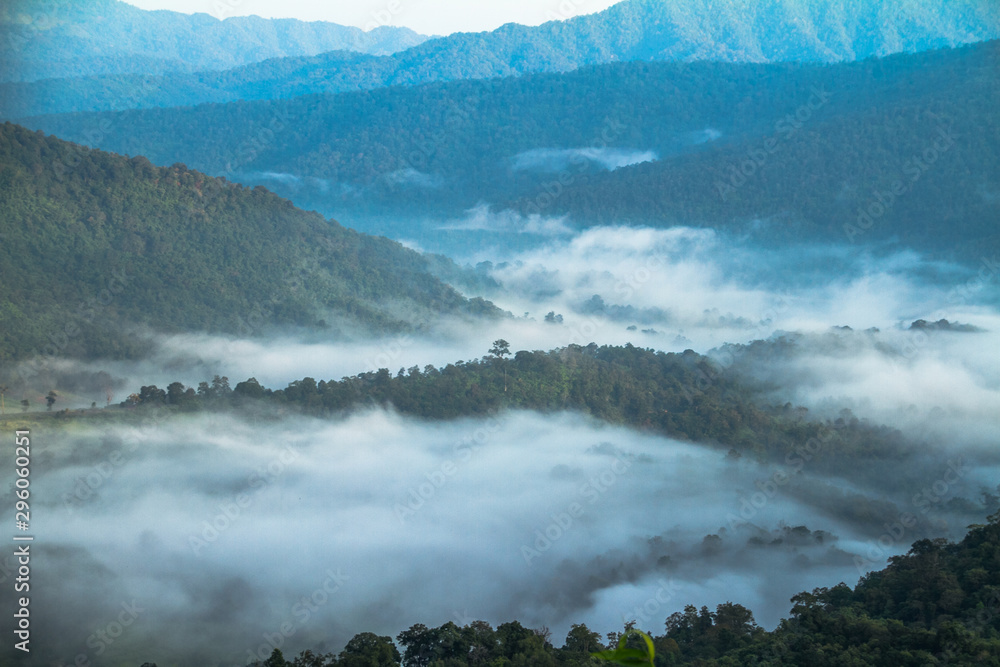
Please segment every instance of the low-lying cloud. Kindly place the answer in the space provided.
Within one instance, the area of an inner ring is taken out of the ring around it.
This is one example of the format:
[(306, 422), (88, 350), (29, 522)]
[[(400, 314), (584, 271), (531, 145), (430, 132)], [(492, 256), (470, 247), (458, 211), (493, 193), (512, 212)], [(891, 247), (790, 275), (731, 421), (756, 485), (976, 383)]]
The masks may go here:
[[(32, 493), (38, 520), (32, 606), (41, 657), (53, 664), (73, 664), (82, 654), (93, 663), (125, 661), (239, 666), (279, 645), (287, 656), (307, 648), (338, 651), (353, 634), (364, 631), (393, 635), (415, 623), (519, 620), (529, 626), (550, 628), (559, 643), (572, 623), (583, 622), (604, 633), (638, 617), (641, 627), (659, 631), (666, 616), (688, 603), (713, 605), (729, 600), (749, 606), (768, 627), (789, 611), (788, 597), (804, 589), (846, 581), (849, 585), (924, 534), (959, 535), (976, 513), (953, 508), (945, 501), (978, 493), (966, 472), (948, 477), (949, 455), (931, 453), (912, 469), (920, 483), (904, 488), (824, 477), (808, 467), (784, 480), (769, 466), (730, 459), (717, 449), (634, 432), (571, 414), (507, 413), (494, 418), (429, 424), (374, 410), (336, 421), (198, 415), (131, 427), (92, 427), (36, 433)], [(123, 605), (136, 612), (134, 620), (111, 643), (93, 638), (122, 614)], [(883, 525), (906, 511), (920, 520), (880, 547)], [(947, 477), (947, 487), (925, 513), (912, 499), (914, 492)], [(853, 514), (841, 511), (846, 493), (852, 506), (870, 510)], [(996, 480), (997, 464), (980, 472)]]
[(449, 231), (482, 231), (500, 234), (528, 234), (544, 237), (571, 235), (574, 231), (567, 223), (565, 217), (545, 217), (538, 214), (524, 215), (509, 209), (494, 212), (488, 204), (479, 204), (466, 212), (465, 218), (443, 224), (437, 229)]
[[(59, 364), (62, 376), (108, 373), (87, 390), (80, 379), (78, 397), (62, 396), (57, 406), (104, 404), (104, 386), (112, 388), (117, 402), (143, 385), (180, 381), (190, 387), (219, 373), (235, 382), (252, 376), (274, 389), (301, 378), (336, 379), (368, 371), (442, 365), (484, 356), (498, 337), (508, 340), (514, 350), (547, 350), (571, 344), (630, 344), (677, 352), (690, 348), (702, 354), (731, 343), (743, 344), (790, 332), (811, 336), (794, 346), (773, 345), (767, 363), (747, 364), (745, 372), (775, 386), (775, 400), (796, 402), (827, 413), (848, 407), (874, 420), (900, 427), (916, 422), (904, 416), (911, 407), (926, 418), (936, 407), (956, 420), (970, 418), (988, 432), (987, 415), (997, 407), (1000, 367), (986, 351), (999, 345), (1000, 316), (992, 304), (998, 286), (993, 282), (978, 282), (972, 269), (929, 262), (908, 251), (878, 257), (838, 247), (804, 247), (786, 251), (756, 250), (704, 229), (599, 228), (546, 238), (532, 249), (509, 253), (501, 262), (480, 264), (476, 270), (501, 286), (484, 295), (515, 317), (478, 323), (438, 317), (417, 321), (419, 332), (374, 337), (364, 332), (346, 338), (271, 329), (265, 317), (250, 338), (196, 334), (160, 336), (155, 354), (146, 362)], [(983, 330), (978, 332), (909, 329), (915, 320), (960, 322)], [(833, 345), (828, 336), (834, 326), (852, 326), (854, 334)], [(469, 214), (484, 227), (496, 219), (484, 206)], [(488, 258), (483, 256), (468, 259), (473, 264)]]
[[(554, 233), (530, 249), (509, 252), (476, 269), (501, 286), (487, 296), (517, 317), (481, 323), (450, 319), (417, 322), (420, 333), (331, 339), (259, 326), (256, 337), (158, 336), (155, 354), (142, 362), (56, 363), (55, 370), (77, 383), (56, 407), (103, 402), (105, 386), (120, 400), (143, 384), (196, 383), (219, 373), (236, 382), (254, 376), (273, 389), (307, 376), (322, 379), (479, 358), (502, 336), (518, 351), (599, 342), (712, 353), (720, 370), (757, 387), (766, 401), (806, 406), (816, 418), (867, 418), (904, 431), (904, 457), (838, 475), (810, 464), (761, 465), (703, 444), (684, 443), (602, 424), (579, 415), (514, 413), (491, 419), (428, 423), (377, 410), (330, 422), (296, 417), (201, 415), (130, 427), (75, 426), (73, 431), (38, 429), (33, 453), (39, 564), (33, 606), (46, 661), (68, 665), (77, 660), (235, 665), (279, 644), (287, 656), (305, 648), (337, 651), (358, 631), (394, 635), (415, 623), (519, 620), (551, 629), (558, 644), (571, 623), (584, 622), (600, 632), (619, 629), (625, 619), (659, 632), (664, 618), (688, 604), (744, 603), (768, 627), (788, 612), (791, 594), (856, 579), (923, 536), (960, 537), (969, 523), (982, 520), (1000, 479), (997, 418), (1000, 408), (1000, 327), (994, 276), (900, 252), (876, 256), (837, 246), (758, 250), (706, 230), (598, 228), (576, 233)], [(119, 618), (131, 619), (113, 643), (95, 638)], [(910, 327), (918, 319), (966, 324), (970, 327)], [(470, 213), (484, 228), (497, 223), (485, 207)], [(12, 485), (11, 468), (4, 468), (0, 483)]]
[(427, 173), (409, 167), (386, 174), (385, 178), (388, 183), (397, 186), (406, 186), (427, 189), (438, 189), (444, 185), (444, 180), (441, 176)]
[(513, 158), (512, 167), (514, 171), (530, 171), (546, 173), (557, 173), (571, 168), (575, 170), (590, 168), (612, 171), (620, 168), (658, 160), (657, 152), (649, 150), (638, 150), (618, 148), (589, 148), (555, 149), (534, 149), (520, 153)]
[(705, 128), (705, 129), (691, 132), (685, 136), (686, 143), (693, 145), (699, 145), (715, 141), (722, 137), (722, 132), (713, 128)]

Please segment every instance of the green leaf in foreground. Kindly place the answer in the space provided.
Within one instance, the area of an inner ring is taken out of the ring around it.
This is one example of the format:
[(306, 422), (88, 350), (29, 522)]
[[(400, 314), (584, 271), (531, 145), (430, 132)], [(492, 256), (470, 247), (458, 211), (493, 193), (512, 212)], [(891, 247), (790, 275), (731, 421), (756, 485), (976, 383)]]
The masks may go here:
[[(630, 629), (621, 636), (619, 640), (618, 648), (614, 650), (608, 650), (592, 654), (596, 659), (627, 666), (639, 666), (647, 664), (651, 667), (654, 665), (655, 649), (651, 638), (645, 633), (638, 630)], [(625, 647), (631, 634), (640, 635), (646, 643), (647, 651)]]

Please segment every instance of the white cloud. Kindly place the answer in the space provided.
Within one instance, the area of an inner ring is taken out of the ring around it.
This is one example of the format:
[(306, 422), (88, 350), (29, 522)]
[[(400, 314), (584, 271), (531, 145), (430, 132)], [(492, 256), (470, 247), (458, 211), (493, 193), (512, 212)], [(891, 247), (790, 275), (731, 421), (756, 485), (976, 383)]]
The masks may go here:
[(482, 203), (466, 212), (466, 216), (459, 220), (445, 223), (437, 228), (441, 230), (468, 231), (483, 231), (501, 233), (531, 234), (545, 237), (550, 236), (562, 236), (574, 233), (572, 228), (567, 225), (565, 217), (546, 217), (536, 214), (526, 216), (508, 209), (497, 212), (492, 211), (489, 205)]
[(441, 187), (444, 183), (443, 179), (438, 175), (428, 174), (409, 167), (386, 174), (385, 179), (390, 183), (399, 186), (409, 186), (428, 189), (436, 189)]
[(555, 173), (571, 169), (578, 171), (592, 165), (604, 170), (611, 171), (624, 167), (658, 160), (658, 155), (653, 151), (647, 151), (616, 148), (591, 148), (555, 149), (534, 149), (520, 153), (513, 158), (512, 168), (516, 171), (534, 171), (546, 173)]
[[(355, 632), (369, 631), (393, 636), (416, 622), (435, 627), (463, 613), (498, 624), (515, 618), (530, 626), (549, 626), (559, 644), (572, 623), (585, 622), (600, 632), (621, 629), (622, 616), (645, 603), (668, 578), (677, 590), (642, 626), (659, 630), (665, 617), (690, 602), (713, 605), (729, 600), (748, 605), (768, 627), (787, 612), (791, 594), (860, 576), (846, 548), (865, 549), (878, 538), (880, 515), (867, 522), (845, 519), (814, 490), (853, 488), (810, 469), (767, 499), (748, 522), (738, 518), (743, 503), (774, 470), (746, 461), (726, 461), (723, 451), (597, 423), (577, 415), (514, 413), (496, 419), (426, 423), (375, 410), (328, 422), (296, 417), (254, 423), (223, 416), (178, 417), (148, 429), (88, 426), (37, 435), (32, 488), (40, 503), (36, 546), (45, 574), (59, 586), (40, 587), (31, 599), (40, 645), (64, 657), (88, 652), (87, 636), (116, 618), (121, 602), (136, 602), (143, 614), (107, 651), (104, 658), (151, 656), (164, 663), (235, 664), (290, 622), (294, 628), (281, 647), (287, 657), (325, 641), (337, 652)], [(909, 490), (854, 481), (868, 499), (905, 501)], [(785, 529), (801, 525), (828, 533), (824, 542)], [(295, 614), (295, 603), (322, 590), (309, 614)], [(721, 534), (718, 546), (706, 551), (703, 541), (707, 534)], [(885, 550), (885, 555), (907, 551), (908, 539)], [(931, 483), (944, 462), (925, 469)], [(0, 481), (9, 483), (12, 470), (4, 469)]]

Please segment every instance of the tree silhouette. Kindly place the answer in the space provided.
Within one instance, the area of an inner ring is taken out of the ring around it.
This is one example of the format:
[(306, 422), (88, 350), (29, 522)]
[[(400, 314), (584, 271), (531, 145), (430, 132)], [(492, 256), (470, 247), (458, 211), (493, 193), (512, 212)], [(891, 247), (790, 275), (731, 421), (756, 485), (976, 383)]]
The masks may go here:
[(30, 407), (30, 403), (28, 399), (22, 399), (20, 403), (21, 404), (22, 412), (26, 413), (29, 409)]
[(53, 389), (46, 395), (47, 409), (51, 412), (52, 407), (56, 401), (58, 395)]
[(5, 394), (8, 390), (8, 388), (5, 384), (0, 387), (0, 415), (5, 415)]
[(504, 376), (504, 391), (507, 392), (507, 382), (505, 357), (511, 355), (509, 343), (503, 339), (499, 339), (493, 342), (493, 346), (488, 352), (496, 359), (497, 359), (503, 368)]

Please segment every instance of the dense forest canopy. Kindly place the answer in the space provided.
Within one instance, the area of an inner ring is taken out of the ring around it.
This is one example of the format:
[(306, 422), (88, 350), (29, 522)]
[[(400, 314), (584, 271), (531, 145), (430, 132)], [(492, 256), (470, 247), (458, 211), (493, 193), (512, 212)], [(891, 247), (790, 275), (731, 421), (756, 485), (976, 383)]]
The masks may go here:
[(231, 386), (228, 377), (201, 383), (197, 389), (175, 382), (168, 387), (144, 386), (123, 402), (121, 407), (151, 409), (169, 407), (172, 411), (219, 410), (233, 407), (272, 415), (285, 408), (320, 417), (342, 416), (360, 408), (381, 407), (433, 421), (492, 415), (502, 410), (523, 409), (546, 412), (577, 411), (612, 424), (622, 424), (693, 442), (715, 444), (733, 456), (750, 455), (758, 460), (817, 465), (831, 469), (849, 470), (858, 460), (891, 461), (905, 457), (913, 448), (898, 431), (859, 420), (848, 412), (836, 420), (809, 419), (807, 410), (789, 405), (769, 406), (762, 394), (709, 359), (692, 351), (669, 354), (631, 346), (590, 346), (573, 345), (549, 352), (521, 351), (512, 356), (492, 354), (481, 359), (434, 367), (401, 369), (394, 375), (387, 368), (329, 382), (308, 377), (276, 390), (265, 388), (254, 377)]
[(69, 139), (166, 164), (182, 161), (208, 173), (252, 183), (263, 183), (301, 204), (328, 212), (387, 213), (396, 216), (459, 216), (478, 203), (544, 218), (569, 215), (569, 224), (701, 225), (741, 232), (751, 226), (762, 240), (835, 241), (854, 244), (896, 242), (934, 254), (977, 260), (997, 245), (995, 184), (1000, 170), (1000, 131), (996, 126), (998, 41), (958, 49), (902, 55), (829, 66), (704, 63), (618, 63), (571, 72), (267, 101), (245, 101), (188, 108), (38, 117), (25, 122)]
[(469, 301), (428, 273), (427, 259), (395, 242), (353, 232), (312, 212), (305, 212), (261, 187), (251, 189), (193, 171), (181, 164), (157, 168), (143, 157), (130, 158), (88, 149), (8, 123), (0, 127), (0, 227), (5, 235), (0, 248), (0, 274), (4, 288), (0, 298), (0, 361), (22, 360), (33, 356), (93, 358), (135, 357), (145, 349), (136, 332), (212, 331), (256, 335), (281, 327), (304, 327), (339, 335), (362, 331), (399, 331), (411, 328), (421, 312), (497, 316), (497, 308), (481, 300)]

